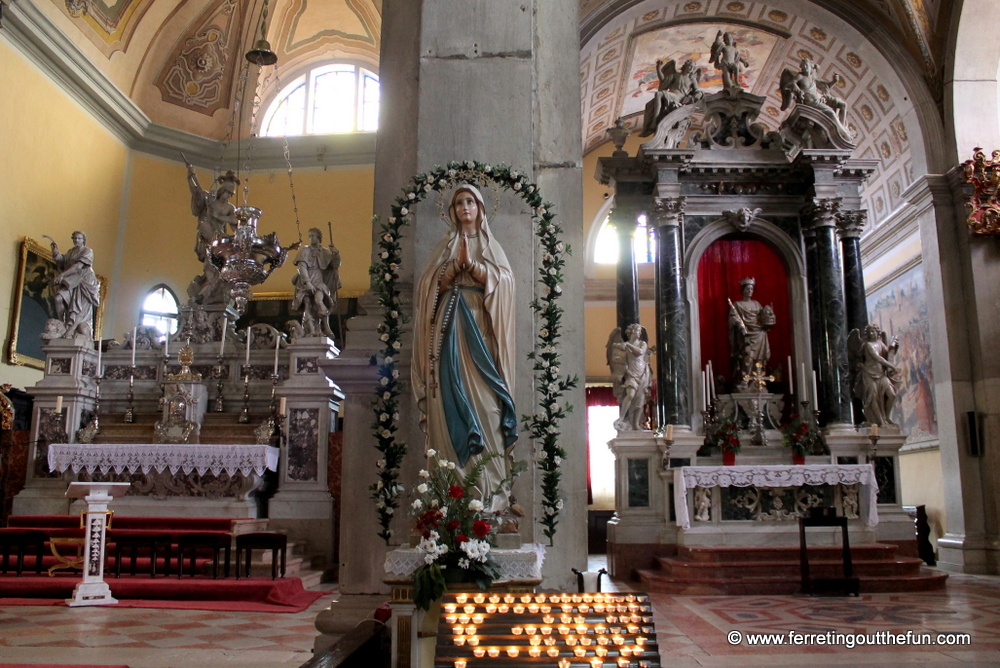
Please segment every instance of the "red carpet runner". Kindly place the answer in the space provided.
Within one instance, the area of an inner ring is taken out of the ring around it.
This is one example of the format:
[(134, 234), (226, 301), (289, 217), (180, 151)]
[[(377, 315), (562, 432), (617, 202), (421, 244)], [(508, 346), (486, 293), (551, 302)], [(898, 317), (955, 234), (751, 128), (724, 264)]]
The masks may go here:
[[(148, 607), (240, 611), (279, 612), (300, 612), (330, 591), (305, 591), (299, 578), (267, 579), (201, 579), (151, 578), (147, 576), (125, 577), (107, 579), (112, 594), (122, 607)], [(0, 577), (0, 605), (65, 605), (64, 599), (71, 597), (79, 576), (58, 574), (54, 577), (29, 575)]]

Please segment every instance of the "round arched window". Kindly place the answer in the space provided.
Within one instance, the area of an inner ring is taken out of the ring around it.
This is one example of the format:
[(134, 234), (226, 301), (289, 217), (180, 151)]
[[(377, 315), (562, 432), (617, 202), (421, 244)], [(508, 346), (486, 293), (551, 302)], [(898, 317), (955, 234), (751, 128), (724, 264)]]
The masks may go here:
[(318, 66), (299, 76), (283, 88), (265, 113), (261, 131), (265, 137), (361, 132), (373, 132), (377, 130), (379, 107), (379, 81), (377, 75), (363, 68), (350, 64), (337, 63)]
[(178, 326), (178, 311), (179, 303), (177, 298), (167, 285), (159, 284), (149, 291), (144, 301), (140, 316), (140, 323), (145, 326), (152, 326), (157, 328), (164, 336), (168, 333), (176, 333)]

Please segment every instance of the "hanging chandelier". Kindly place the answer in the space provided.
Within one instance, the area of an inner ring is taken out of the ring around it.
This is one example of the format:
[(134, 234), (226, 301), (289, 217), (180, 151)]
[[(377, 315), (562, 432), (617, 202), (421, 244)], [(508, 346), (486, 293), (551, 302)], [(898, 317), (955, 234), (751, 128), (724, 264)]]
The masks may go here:
[[(276, 269), (284, 265), (289, 249), (282, 248), (274, 232), (258, 237), (257, 226), (262, 210), (246, 204), (248, 186), (244, 186), (244, 205), (235, 209), (236, 223), (232, 234), (219, 236), (212, 241), (207, 250), (212, 264), (219, 270), (220, 278), (230, 286), (232, 305), (238, 315), (242, 315), (252, 295), (251, 287), (260, 284)], [(267, 0), (264, 1), (262, 13), (260, 35), (252, 50), (245, 54), (246, 62), (244, 69), (255, 63), (259, 69), (277, 64), (277, 57), (266, 40)], [(240, 97), (245, 98), (248, 77), (245, 72)], [(238, 98), (234, 104), (234, 114), (240, 114), (241, 102)], [(250, 154), (248, 145), (247, 169), (250, 170)], [(250, 137), (254, 135), (252, 118)], [(257, 106), (255, 102), (253, 115), (255, 119)]]

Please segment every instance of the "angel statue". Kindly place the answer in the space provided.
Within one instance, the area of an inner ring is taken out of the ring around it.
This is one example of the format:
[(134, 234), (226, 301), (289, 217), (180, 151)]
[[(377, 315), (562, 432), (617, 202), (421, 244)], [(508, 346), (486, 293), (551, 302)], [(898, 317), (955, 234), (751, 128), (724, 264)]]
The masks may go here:
[(885, 333), (877, 325), (871, 324), (865, 327), (863, 335), (859, 329), (852, 330), (848, 337), (848, 346), (854, 378), (852, 389), (854, 395), (862, 401), (865, 419), (868, 423), (883, 426), (896, 426), (890, 417), (901, 385), (901, 379), (898, 367), (892, 361), (899, 349), (898, 339), (894, 336), (890, 341)]
[(665, 61), (656, 60), (656, 69), (659, 83), (652, 99), (646, 103), (642, 130), (639, 136), (644, 137), (654, 134), (661, 120), (669, 113), (682, 106), (695, 103), (704, 96), (699, 84), (702, 78), (703, 68), (695, 68), (695, 63), (689, 59), (682, 66), (680, 72), (676, 68), (676, 60)]
[(627, 340), (622, 340), (621, 331), (618, 327), (612, 332), (607, 345), (607, 357), (614, 381), (614, 393), (619, 403), (619, 419), (615, 421), (614, 426), (619, 431), (639, 431), (643, 430), (644, 408), (649, 398), (651, 375), (648, 359), (652, 354), (648, 344), (648, 334), (642, 325), (635, 323), (627, 326), (625, 332)]
[(782, 98), (781, 110), (786, 110), (793, 99), (798, 104), (815, 108), (830, 116), (846, 134), (846, 103), (834, 95), (833, 88), (840, 80), (840, 74), (834, 73), (830, 81), (820, 80), (817, 75), (818, 66), (807, 58), (802, 58), (798, 73), (786, 67), (781, 74), (779, 86)]
[(294, 262), (298, 271), (292, 281), (295, 290), (291, 309), (302, 309), (302, 335), (307, 337), (324, 336), (334, 338), (329, 325), (329, 315), (337, 307), (337, 292), (342, 286), (339, 276), (341, 261), (340, 251), (331, 242), (327, 248), (322, 246), (322, 232), (317, 228), (310, 228), (309, 233), (310, 243), (299, 249)]
[(209, 192), (202, 188), (196, 174), (194, 166), (185, 159), (188, 184), (191, 195), (191, 211), (198, 221), (195, 251), (199, 261), (203, 262), (203, 273), (192, 280), (186, 290), (192, 302), (200, 304), (213, 304), (225, 302), (227, 297), (227, 284), (222, 280), (218, 270), (212, 263), (208, 250), (215, 238), (226, 234), (227, 224), (235, 230), (237, 223), (235, 206), (230, 201), (241, 181), (232, 170), (216, 179), (214, 191)]
[(731, 33), (719, 30), (711, 48), (709, 62), (714, 65), (716, 70), (721, 72), (724, 90), (732, 92), (738, 92), (742, 90), (742, 86), (740, 82), (740, 76), (745, 68), (750, 66), (749, 62), (740, 52)]

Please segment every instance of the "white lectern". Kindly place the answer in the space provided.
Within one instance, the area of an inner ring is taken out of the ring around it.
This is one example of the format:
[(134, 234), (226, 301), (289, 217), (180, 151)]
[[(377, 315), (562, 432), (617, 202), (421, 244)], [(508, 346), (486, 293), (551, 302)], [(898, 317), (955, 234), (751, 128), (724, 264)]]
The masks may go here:
[(104, 569), (108, 505), (112, 498), (123, 496), (132, 483), (98, 482), (71, 482), (65, 496), (72, 498), (83, 498), (88, 504), (84, 526), (85, 534), (85, 555), (83, 580), (75, 588), (73, 598), (67, 600), (67, 605), (73, 607), (82, 606), (116, 604), (117, 600), (111, 596), (110, 588), (103, 578)]

